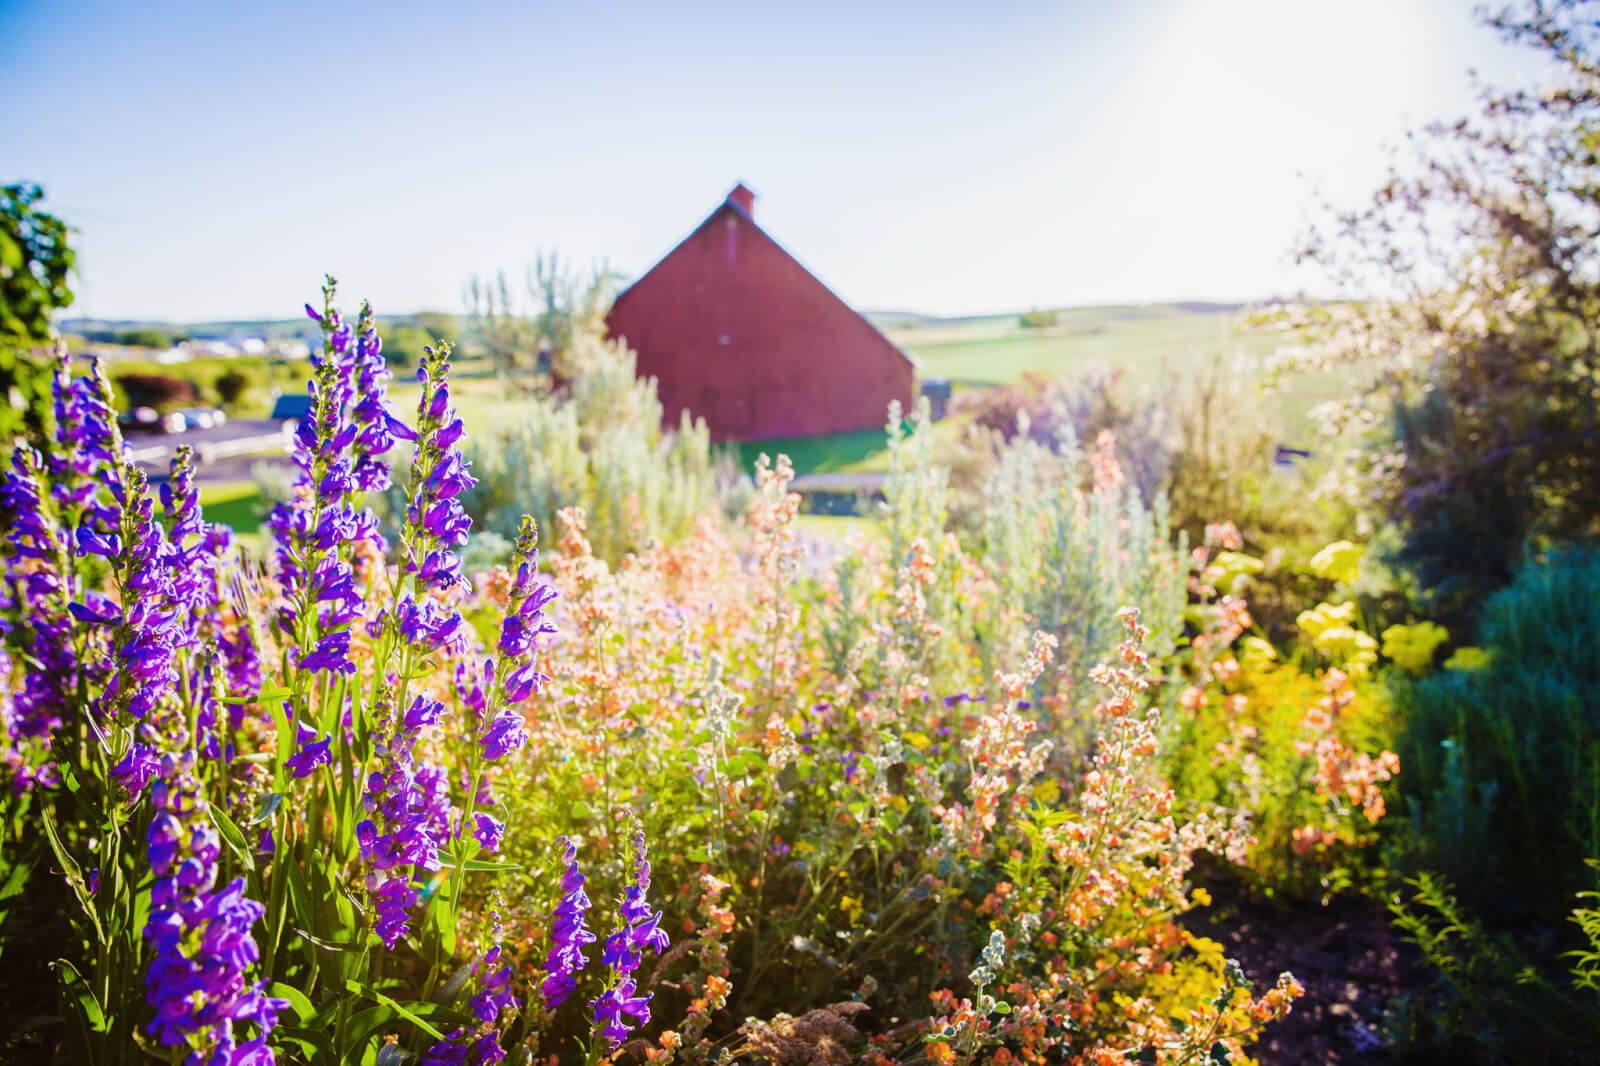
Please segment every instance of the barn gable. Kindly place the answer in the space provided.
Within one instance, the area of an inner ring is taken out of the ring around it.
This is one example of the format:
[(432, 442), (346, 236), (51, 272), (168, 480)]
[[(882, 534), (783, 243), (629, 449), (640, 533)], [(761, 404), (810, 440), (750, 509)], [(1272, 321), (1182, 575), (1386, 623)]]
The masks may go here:
[(748, 440), (813, 435), (882, 426), (891, 399), (910, 407), (916, 370), (911, 359), (817, 279), (753, 221), (754, 194), (741, 184), (683, 241), (619, 296), (607, 318), (608, 330), (638, 352), (638, 373), (656, 378), (666, 420), (674, 425), (683, 409), (706, 420), (714, 440)]

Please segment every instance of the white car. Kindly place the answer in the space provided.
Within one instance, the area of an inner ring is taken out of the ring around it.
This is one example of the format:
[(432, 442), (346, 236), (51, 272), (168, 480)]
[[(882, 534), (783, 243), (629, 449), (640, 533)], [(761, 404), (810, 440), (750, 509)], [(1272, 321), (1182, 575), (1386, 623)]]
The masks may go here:
[(226, 424), (226, 414), (220, 409), (200, 407), (190, 407), (181, 409), (175, 413), (184, 419), (184, 428), (189, 430), (218, 428)]

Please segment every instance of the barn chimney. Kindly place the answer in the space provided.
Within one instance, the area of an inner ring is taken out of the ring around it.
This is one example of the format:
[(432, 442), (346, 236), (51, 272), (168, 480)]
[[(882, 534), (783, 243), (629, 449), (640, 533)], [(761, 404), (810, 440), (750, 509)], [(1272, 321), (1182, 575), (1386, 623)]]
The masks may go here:
[(753, 219), (753, 209), (755, 194), (742, 182), (737, 184), (728, 194), (727, 199), (741, 209), (745, 214)]

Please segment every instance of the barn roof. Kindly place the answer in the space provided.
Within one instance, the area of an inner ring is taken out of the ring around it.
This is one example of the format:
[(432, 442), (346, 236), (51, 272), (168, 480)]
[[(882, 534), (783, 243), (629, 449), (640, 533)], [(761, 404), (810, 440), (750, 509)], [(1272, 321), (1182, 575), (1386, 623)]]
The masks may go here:
[(736, 214), (755, 233), (804, 272), (838, 303), (856, 317), (914, 369), (920, 369), (921, 361), (891, 341), (869, 320), (839, 296), (809, 268), (785, 248), (756, 222), (753, 212), (754, 194), (742, 180), (733, 186), (719, 205), (647, 270), (619, 293), (612, 305), (619, 306), (633, 290), (646, 280), (653, 272), (704, 229), (729, 212)]

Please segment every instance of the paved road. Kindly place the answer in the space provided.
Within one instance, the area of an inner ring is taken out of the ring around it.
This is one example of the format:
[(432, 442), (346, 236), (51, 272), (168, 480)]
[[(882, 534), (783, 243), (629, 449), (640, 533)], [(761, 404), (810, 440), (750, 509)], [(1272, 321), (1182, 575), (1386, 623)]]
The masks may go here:
[(198, 480), (202, 482), (228, 481), (248, 478), (251, 465), (259, 460), (286, 456), (288, 438), (278, 420), (239, 420), (214, 429), (190, 431), (178, 434), (133, 434), (126, 438), (136, 463), (150, 476), (164, 477), (178, 448), (186, 443), (195, 450)]
[(825, 472), (800, 475), (793, 479), (790, 486), (792, 490), (801, 493), (834, 493), (843, 494), (862, 493), (871, 494), (881, 491), (888, 475), (882, 472)]

